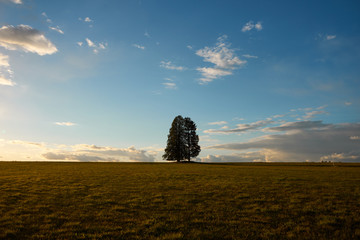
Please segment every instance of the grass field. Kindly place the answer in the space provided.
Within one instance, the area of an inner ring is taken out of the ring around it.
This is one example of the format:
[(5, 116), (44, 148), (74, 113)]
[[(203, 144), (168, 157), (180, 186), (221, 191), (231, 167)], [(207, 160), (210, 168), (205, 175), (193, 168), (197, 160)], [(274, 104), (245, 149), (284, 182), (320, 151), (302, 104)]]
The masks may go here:
[(285, 164), (195, 164), (105, 163), (44, 163), (0, 162), (0, 239), (360, 239), (360, 164)]

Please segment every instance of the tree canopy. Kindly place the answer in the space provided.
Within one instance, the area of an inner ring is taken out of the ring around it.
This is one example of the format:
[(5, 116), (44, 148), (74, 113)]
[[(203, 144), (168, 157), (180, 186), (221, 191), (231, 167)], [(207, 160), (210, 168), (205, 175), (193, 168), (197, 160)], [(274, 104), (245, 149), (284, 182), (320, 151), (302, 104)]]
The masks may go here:
[(169, 161), (175, 161), (179, 162), (183, 160), (191, 161), (191, 158), (197, 157), (201, 150), (200, 146), (198, 145), (199, 139), (198, 135), (196, 133), (196, 124), (188, 117), (183, 118), (180, 114), (179, 116), (175, 117), (173, 121), (168, 135), (167, 146), (165, 149), (165, 152), (162, 158)]

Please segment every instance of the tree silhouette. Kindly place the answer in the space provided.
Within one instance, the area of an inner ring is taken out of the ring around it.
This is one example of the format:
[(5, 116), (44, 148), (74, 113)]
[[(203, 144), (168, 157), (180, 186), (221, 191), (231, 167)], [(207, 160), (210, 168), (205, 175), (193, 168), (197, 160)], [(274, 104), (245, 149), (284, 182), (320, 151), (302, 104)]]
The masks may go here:
[(196, 124), (188, 117), (187, 117), (183, 120), (185, 121), (184, 128), (185, 126), (184, 133), (185, 131), (186, 150), (186, 160), (187, 158), (189, 162), (190, 161), (192, 157), (196, 157), (200, 153), (201, 149), (199, 145), (198, 146), (199, 139), (198, 135), (196, 133)]
[(192, 157), (196, 157), (201, 151), (200, 147), (198, 144), (199, 138), (196, 132), (196, 124), (188, 117), (184, 118), (180, 115), (175, 117), (173, 121), (168, 135), (167, 146), (165, 149), (165, 152), (162, 158), (169, 161), (175, 161), (179, 162), (186, 159), (190, 161)]

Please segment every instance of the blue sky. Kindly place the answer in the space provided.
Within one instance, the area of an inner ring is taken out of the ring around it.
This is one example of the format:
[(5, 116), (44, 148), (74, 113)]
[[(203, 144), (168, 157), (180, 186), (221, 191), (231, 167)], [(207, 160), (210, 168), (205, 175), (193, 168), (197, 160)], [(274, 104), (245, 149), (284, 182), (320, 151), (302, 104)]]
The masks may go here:
[(131, 161), (160, 161), (172, 120), (178, 115), (191, 117), (197, 124), (202, 150), (197, 161), (360, 161), (360, 46), (360, 4), (356, 1), (162, 1), (60, 1), (0, 0), (0, 160)]

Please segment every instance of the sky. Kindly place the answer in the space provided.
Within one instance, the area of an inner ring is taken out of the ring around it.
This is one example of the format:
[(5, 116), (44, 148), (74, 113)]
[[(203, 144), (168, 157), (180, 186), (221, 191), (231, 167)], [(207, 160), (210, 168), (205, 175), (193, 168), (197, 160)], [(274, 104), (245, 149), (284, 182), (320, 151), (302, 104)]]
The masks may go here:
[(172, 120), (178, 115), (191, 118), (197, 125), (202, 151), (195, 161), (210, 162), (312, 162), (327, 161), (360, 162), (360, 13), (360, 2), (347, 0), (343, 1), (228, 1), (202, 0), (197, 1), (137, 0), (106, 1), (84, 0), (72, 1), (0, 0), (0, 161), (131, 161), (160, 162), (162, 158)]

